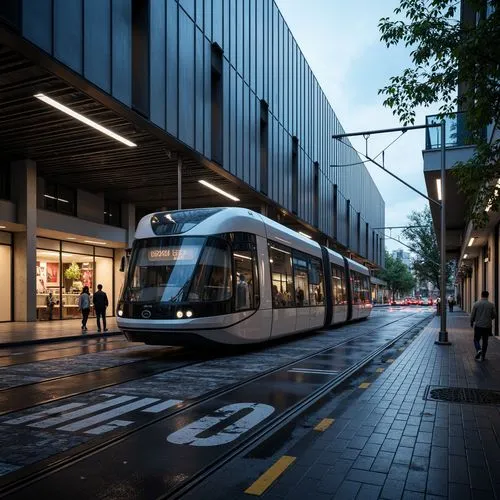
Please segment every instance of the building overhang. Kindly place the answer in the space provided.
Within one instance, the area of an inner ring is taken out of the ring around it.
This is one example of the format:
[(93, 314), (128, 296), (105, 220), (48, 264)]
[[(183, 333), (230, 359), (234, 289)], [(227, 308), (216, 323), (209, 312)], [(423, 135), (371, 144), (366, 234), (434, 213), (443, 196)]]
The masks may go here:
[[(446, 179), (445, 186), (446, 208), (446, 253), (448, 258), (459, 258), (463, 240), (463, 235), (466, 228), (466, 214), (465, 197), (459, 190), (457, 182), (452, 172), (453, 167), (457, 162), (469, 160), (474, 153), (474, 146), (446, 148)], [(439, 200), (438, 183), (441, 179), (441, 153), (440, 149), (423, 150), (424, 175), (428, 196), (436, 200)], [(434, 229), (438, 237), (438, 243), (440, 244), (439, 236), (441, 227), (441, 208), (437, 205), (430, 202), (430, 207)]]

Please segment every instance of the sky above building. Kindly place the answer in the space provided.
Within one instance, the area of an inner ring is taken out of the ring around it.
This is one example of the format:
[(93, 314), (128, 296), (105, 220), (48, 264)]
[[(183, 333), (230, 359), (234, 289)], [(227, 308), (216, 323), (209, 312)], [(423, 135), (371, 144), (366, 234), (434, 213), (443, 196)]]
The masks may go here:
[[(384, 97), (378, 94), (378, 90), (388, 84), (390, 77), (400, 74), (404, 68), (411, 66), (410, 50), (403, 47), (387, 47), (380, 39), (378, 24), (381, 17), (393, 17), (393, 11), (399, 4), (399, 0), (354, 0), (347, 2), (339, 0), (275, 0), (304, 55), (346, 132), (360, 131), (396, 127), (401, 125), (391, 109), (383, 106)], [(425, 194), (422, 152), (425, 142), (425, 131), (408, 131), (384, 153), (385, 167)], [(407, 224), (407, 215), (413, 210), (422, 210), (428, 202), (375, 166), (367, 163), (367, 167), (384, 199), (386, 206), (386, 226), (403, 226)], [(368, 145), (368, 154), (373, 158), (386, 146), (399, 136), (399, 132), (369, 137), (367, 145), (363, 138), (351, 138), (352, 144), (364, 153)], [(425, 123), (425, 116), (437, 112), (437, 107), (417, 110), (415, 125)], [(391, 250), (403, 247), (399, 243), (386, 238), (386, 249)], [(392, 230), (392, 236), (396, 238), (401, 231)]]

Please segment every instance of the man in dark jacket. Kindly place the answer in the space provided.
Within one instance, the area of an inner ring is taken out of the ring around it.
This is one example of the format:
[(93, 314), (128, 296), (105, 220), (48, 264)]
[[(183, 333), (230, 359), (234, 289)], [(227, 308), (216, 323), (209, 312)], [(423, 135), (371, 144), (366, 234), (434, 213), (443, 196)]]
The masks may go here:
[[(488, 338), (492, 332), (492, 321), (496, 319), (496, 314), (495, 307), (492, 303), (488, 301), (489, 292), (484, 290), (481, 294), (481, 300), (475, 303), (472, 309), (470, 321), (471, 327), (474, 327), (474, 344), (476, 351), (475, 359), (479, 361), (484, 361), (488, 345)], [(478, 341), (482, 338), (482, 348)]]
[(97, 322), (97, 328), (99, 333), (101, 331), (101, 327), (100, 320), (102, 316), (104, 332), (108, 331), (106, 324), (106, 309), (109, 304), (108, 299), (106, 293), (102, 291), (102, 285), (100, 284), (97, 286), (98, 290), (93, 297), (93, 301)]

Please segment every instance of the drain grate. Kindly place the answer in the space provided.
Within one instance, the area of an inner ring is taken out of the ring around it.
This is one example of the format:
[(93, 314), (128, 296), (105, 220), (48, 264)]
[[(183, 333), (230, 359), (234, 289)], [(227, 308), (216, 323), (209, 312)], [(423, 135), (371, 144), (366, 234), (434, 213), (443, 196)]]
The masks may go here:
[(500, 391), (481, 389), (454, 387), (445, 387), (427, 386), (425, 399), (436, 401), (441, 401), (459, 403), (493, 405), (500, 405)]

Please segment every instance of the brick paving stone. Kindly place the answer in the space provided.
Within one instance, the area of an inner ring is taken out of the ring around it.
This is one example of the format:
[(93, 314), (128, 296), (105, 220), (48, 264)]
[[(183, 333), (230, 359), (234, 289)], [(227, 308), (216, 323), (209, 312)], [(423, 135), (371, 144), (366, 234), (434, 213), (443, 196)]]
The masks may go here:
[(383, 485), (387, 477), (386, 474), (368, 471), (357, 469), (351, 469), (347, 475), (347, 479), (358, 482), (371, 484), (378, 485)]
[(413, 454), (413, 448), (411, 448), (399, 446), (396, 452), (396, 454), (394, 458), (394, 462), (406, 465), (409, 465), (411, 461), (411, 458)]
[(356, 500), (377, 500), (379, 497), (383, 487), (372, 485), (366, 484), (362, 484), (361, 488), (356, 496)]
[(354, 462), (353, 467), (355, 469), (370, 470), (372, 466), (375, 459), (374, 457), (366, 456), (361, 456)]
[(436, 446), (432, 446), (431, 448), (430, 463), (430, 467), (433, 468), (444, 469), (448, 470), (448, 452), (447, 448), (444, 448)]
[(415, 446), (416, 442), (416, 437), (404, 436), (403, 436), (400, 441), (399, 444), (400, 446), (413, 448)]
[(344, 500), (355, 499), (362, 485), (359, 483), (351, 481), (344, 481), (341, 485), (333, 499), (340, 500)]
[(389, 500), (399, 500), (403, 493), (404, 489), (405, 481), (397, 480), (390, 480), (388, 479), (385, 483), (382, 490), (381, 494), (381, 498)]
[(381, 451), (385, 451), (394, 452), (396, 451), (399, 445), (399, 440), (387, 439), (385, 439), (381, 447)]

